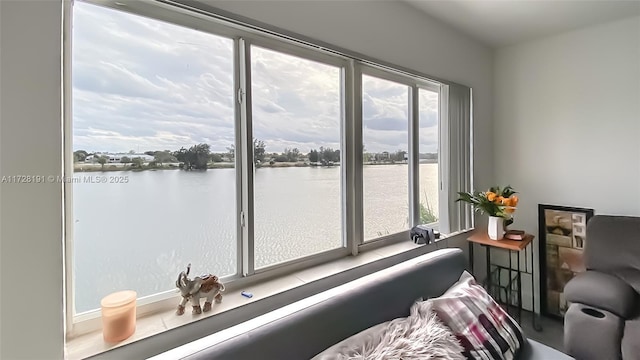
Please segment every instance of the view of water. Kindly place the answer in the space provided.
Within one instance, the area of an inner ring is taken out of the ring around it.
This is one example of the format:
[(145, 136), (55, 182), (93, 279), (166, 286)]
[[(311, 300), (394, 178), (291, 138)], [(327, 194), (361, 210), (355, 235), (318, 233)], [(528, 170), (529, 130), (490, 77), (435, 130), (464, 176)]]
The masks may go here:
[[(136, 290), (139, 297), (173, 289), (178, 274), (191, 262), (193, 274), (211, 273), (221, 276), (235, 274), (237, 249), (235, 169), (212, 169), (207, 171), (166, 170), (133, 172), (109, 172), (100, 174), (128, 177), (128, 183), (75, 183), (73, 189), (75, 302), (77, 313), (99, 308), (100, 299), (111, 292), (126, 289)], [(255, 174), (255, 250), (257, 268), (340, 247), (342, 243), (340, 191), (340, 168), (289, 167), (285, 168), (259, 168)], [(365, 238), (369, 239), (408, 228), (407, 165), (370, 165), (364, 167)], [(437, 164), (420, 164), (421, 200), (428, 198), (432, 208), (437, 212)], [(80, 177), (89, 173), (77, 173)]]

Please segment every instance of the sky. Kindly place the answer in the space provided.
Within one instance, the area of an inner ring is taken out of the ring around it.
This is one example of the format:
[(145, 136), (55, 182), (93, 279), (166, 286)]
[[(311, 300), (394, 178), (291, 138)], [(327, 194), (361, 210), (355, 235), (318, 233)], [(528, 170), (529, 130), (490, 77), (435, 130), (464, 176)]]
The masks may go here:
[[(94, 152), (118, 152), (160, 150), (176, 150), (202, 143), (210, 144), (212, 152), (225, 152), (234, 142), (233, 40), (227, 38), (82, 2), (74, 2), (74, 13), (72, 78), (73, 88), (73, 149)], [(253, 137), (265, 142), (267, 152), (282, 152), (286, 148), (297, 148), (304, 153), (322, 146), (338, 149), (340, 140), (340, 68), (254, 46), (251, 50)], [(408, 150), (408, 87), (373, 77), (363, 76), (363, 141), (367, 152)], [(420, 90), (420, 152), (437, 152), (437, 93)]]

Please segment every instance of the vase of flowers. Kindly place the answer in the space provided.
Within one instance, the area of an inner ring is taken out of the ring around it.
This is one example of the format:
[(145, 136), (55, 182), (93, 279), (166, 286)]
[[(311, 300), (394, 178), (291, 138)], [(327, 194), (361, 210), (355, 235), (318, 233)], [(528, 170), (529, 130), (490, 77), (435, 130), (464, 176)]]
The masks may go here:
[(513, 222), (513, 214), (516, 209), (518, 198), (515, 194), (518, 193), (509, 185), (501, 189), (500, 187), (491, 187), (488, 191), (482, 192), (459, 192), (457, 201), (463, 201), (469, 203), (473, 206), (474, 210), (489, 216), (488, 233), (489, 237), (493, 240), (499, 240), (503, 238), (505, 227)]

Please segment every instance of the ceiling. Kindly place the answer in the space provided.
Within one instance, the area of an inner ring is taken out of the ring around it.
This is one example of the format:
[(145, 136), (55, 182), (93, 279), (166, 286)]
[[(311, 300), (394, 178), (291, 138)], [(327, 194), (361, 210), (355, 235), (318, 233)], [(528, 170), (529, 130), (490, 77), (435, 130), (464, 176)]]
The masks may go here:
[(416, 8), (474, 38), (492, 47), (501, 47), (585, 27), (633, 16), (640, 15), (640, 0), (621, 1), (617, 0), (404, 0)]

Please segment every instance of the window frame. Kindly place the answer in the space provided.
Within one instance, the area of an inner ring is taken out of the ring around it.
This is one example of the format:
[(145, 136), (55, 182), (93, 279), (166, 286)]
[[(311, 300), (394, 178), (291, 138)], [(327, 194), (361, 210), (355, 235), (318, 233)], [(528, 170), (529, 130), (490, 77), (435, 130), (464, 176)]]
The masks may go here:
[[(233, 98), (234, 106), (238, 105), (239, 72), (236, 67), (242, 63), (238, 52), (242, 32), (231, 29), (215, 21), (192, 14), (187, 14), (165, 4), (139, 1), (83, 0), (82, 3), (98, 6), (125, 13), (167, 23), (233, 40), (234, 88)], [(73, 183), (63, 182), (64, 233), (65, 253), (64, 257), (65, 267), (65, 314), (66, 336), (75, 336), (99, 329), (101, 325), (101, 312), (99, 308), (81, 313), (75, 313), (75, 293), (74, 260)], [(72, 65), (73, 51), (72, 47), (73, 27), (73, 1), (65, 1), (63, 11), (64, 22), (63, 65), (62, 69), (64, 105), (63, 116), (63, 172), (65, 178), (73, 176), (73, 161), (69, 161), (73, 153), (73, 106)], [(175, 305), (177, 288), (137, 298), (137, 316), (158, 312)], [(239, 187), (244, 177), (241, 170), (242, 157), (236, 155), (234, 169), (236, 173), (236, 235), (242, 235), (242, 220), (240, 202), (237, 200), (242, 198)], [(221, 280), (232, 283), (242, 278), (242, 242), (237, 240), (237, 254), (236, 273), (222, 277)], [(238, 119), (240, 115), (238, 109), (234, 109), (234, 129), (237, 149), (238, 140), (241, 135), (238, 131), (240, 127)]]
[[(365, 250), (382, 246), (395, 242), (406, 240), (410, 235), (410, 228), (420, 223), (419, 210), (420, 199), (419, 164), (419, 88), (438, 93), (438, 107), (440, 111), (442, 104), (442, 85), (437, 82), (408, 75), (404, 73), (364, 63), (360, 68), (360, 85), (359, 102), (356, 106), (360, 109), (359, 118), (359, 126), (361, 132), (358, 137), (360, 150), (364, 140), (362, 130), (362, 75), (365, 75), (407, 86), (408, 90), (408, 161), (408, 205), (409, 229), (386, 235), (366, 241), (364, 239), (364, 183), (361, 177), (358, 189), (363, 201), (360, 205), (361, 210), (360, 214), (361, 220), (357, 225), (360, 229), (359, 249)], [(439, 110), (438, 117), (438, 161), (439, 167), (441, 161), (440, 154), (441, 124), (444, 118)], [(358, 165), (362, 177), (363, 159), (361, 155)], [(441, 185), (443, 173), (439, 171), (439, 181)], [(428, 224), (438, 228), (438, 223)]]
[[(419, 96), (420, 89), (433, 92), (438, 93), (438, 143), (437, 147), (438, 157), (438, 197), (440, 201), (440, 192), (443, 188), (443, 184), (447, 181), (444, 171), (442, 171), (442, 164), (443, 160), (442, 153), (446, 151), (446, 147), (442, 145), (443, 132), (446, 116), (443, 110), (443, 89), (444, 85), (431, 82), (423, 82), (425, 83), (416, 84), (414, 92), (417, 103), (414, 109), (416, 116), (413, 123), (414, 131), (412, 138), (416, 147), (415, 151), (417, 155), (415, 167), (417, 173), (416, 178), (416, 182), (414, 190), (416, 191), (414, 212), (414, 220), (416, 224), (420, 223), (420, 210), (419, 212), (420, 200), (419, 162), (420, 132)], [(438, 201), (439, 213), (446, 211), (446, 205)], [(438, 229), (441, 217), (439, 216), (438, 221), (429, 224)], [(445, 206), (445, 210), (443, 210), (443, 205)]]
[[(295, 264), (315, 259), (321, 263), (340, 258), (348, 254), (349, 241), (345, 229), (345, 213), (341, 208), (341, 247), (273, 264), (259, 268), (255, 268), (255, 249), (254, 242), (255, 238), (254, 215), (254, 187), (255, 163), (253, 157), (253, 146), (252, 115), (251, 46), (255, 46), (260, 48), (338, 68), (340, 72), (340, 88), (344, 90), (349, 64), (347, 60), (323, 53), (316, 50), (297, 46), (293, 44), (283, 43), (274, 39), (258, 38), (242, 38), (241, 40), (244, 44), (244, 78), (240, 85), (245, 98), (243, 106), (246, 110), (245, 118), (241, 120), (247, 131), (242, 133), (243, 139), (242, 146), (247, 155), (244, 158), (243, 170), (247, 179), (243, 185), (247, 195), (243, 209), (246, 215), (245, 222), (246, 231), (242, 241), (244, 250), (243, 254), (245, 267), (242, 272), (245, 277), (263, 273), (267, 273), (280, 268), (286, 269)], [(345, 146), (344, 132), (346, 122), (342, 92), (341, 97), (340, 145), (341, 154)], [(343, 176), (346, 166), (341, 162), (341, 203), (344, 203), (345, 186)]]
[[(410, 230), (384, 236), (364, 242), (362, 151), (362, 75), (372, 76), (409, 86), (409, 185), (409, 218), (411, 227), (419, 220), (419, 193), (418, 168), (419, 132), (418, 89), (423, 88), (439, 93), (439, 109), (443, 107), (443, 84), (420, 75), (373, 64), (367, 61), (345, 55), (340, 52), (268, 31), (261, 31), (217, 18), (201, 10), (175, 3), (125, 0), (83, 0), (82, 2), (132, 14), (223, 37), (233, 40), (235, 145), (237, 261), (235, 274), (223, 278), (228, 289), (235, 289), (257, 282), (386, 245), (407, 240)], [(254, 176), (251, 83), (251, 45), (340, 68), (341, 106), (340, 146), (341, 156), (341, 219), (342, 247), (255, 269), (253, 236), (254, 232)], [(65, 323), (67, 336), (71, 337), (99, 329), (101, 322), (99, 309), (75, 314), (75, 288), (73, 255), (73, 184), (64, 182), (63, 189), (65, 262)], [(68, 160), (73, 151), (72, 83), (71, 78), (73, 1), (64, 1), (63, 83), (64, 106), (63, 117), (63, 169), (65, 176), (73, 176), (73, 161)], [(177, 288), (137, 299), (137, 311), (139, 316), (164, 310), (176, 306)], [(438, 147), (441, 148), (443, 112), (439, 111), (439, 136)], [(443, 158), (439, 150), (439, 167)]]

